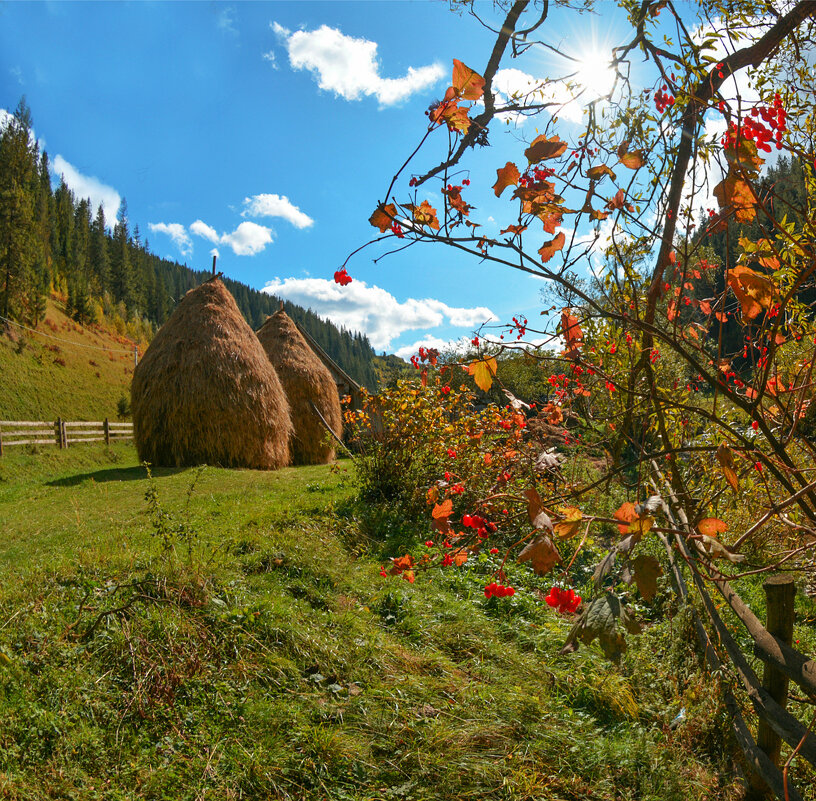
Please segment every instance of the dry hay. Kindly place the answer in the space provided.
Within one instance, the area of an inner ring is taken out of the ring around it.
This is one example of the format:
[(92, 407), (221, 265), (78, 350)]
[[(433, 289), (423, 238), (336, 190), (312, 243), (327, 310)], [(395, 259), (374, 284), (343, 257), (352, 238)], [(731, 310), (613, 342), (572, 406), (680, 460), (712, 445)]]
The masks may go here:
[(319, 464), (331, 461), (335, 456), (334, 446), (326, 442), (326, 431), (312, 405), (317, 408), (331, 429), (339, 438), (342, 434), (342, 414), (336, 382), (328, 369), (309, 346), (289, 316), (282, 309), (266, 320), (257, 335), (276, 370), (287, 396), (291, 408), (294, 433), (292, 440), (292, 456), (294, 464)]
[(244, 319), (231, 294), (220, 280), (212, 279), (188, 292), (153, 340), (135, 370), (132, 383), (132, 409), (135, 442), (141, 460), (164, 466), (184, 466), (205, 463), (224, 466), (275, 469), (289, 464), (289, 442), (292, 430), (289, 407), (280, 381), (253, 332)]

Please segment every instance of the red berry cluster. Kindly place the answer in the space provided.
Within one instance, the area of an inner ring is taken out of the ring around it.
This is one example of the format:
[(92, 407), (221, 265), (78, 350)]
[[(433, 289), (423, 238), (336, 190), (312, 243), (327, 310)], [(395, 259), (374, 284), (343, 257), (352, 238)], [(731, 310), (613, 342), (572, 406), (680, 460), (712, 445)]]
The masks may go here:
[(782, 149), (783, 135), (787, 131), (786, 122), (786, 111), (782, 104), (781, 97), (777, 91), (774, 97), (773, 105), (767, 106), (757, 106), (752, 109), (749, 115), (744, 118), (741, 126), (737, 126), (732, 123), (729, 129), (721, 140), (726, 149), (735, 147), (737, 140), (741, 137), (754, 142), (759, 150), (766, 152), (771, 152), (771, 140), (775, 141), (777, 151)]
[(515, 315), (512, 319), (512, 324), (509, 331), (518, 330), (517, 341), (521, 340), (526, 333), (526, 330), (528, 322), (527, 318), (523, 318), (523, 320), (519, 320)]
[(515, 593), (515, 589), (510, 586), (506, 586), (493, 582), (485, 586), (484, 592), (485, 598), (496, 597), (512, 597)]
[(582, 598), (571, 589), (564, 590), (554, 586), (546, 597), (545, 600), (548, 605), (563, 614), (571, 614), (575, 612), (581, 603)]
[(462, 525), (466, 528), (473, 528), (481, 539), (487, 538), (488, 532), (492, 533), (497, 530), (496, 524), (488, 521), (479, 515), (464, 514), (462, 518)]
[(399, 238), (404, 238), (405, 234), (401, 226), (395, 221), (391, 224), (391, 230), (393, 234)]
[(346, 286), (352, 282), (352, 278), (348, 274), (344, 266), (341, 270), (335, 271), (334, 276), (334, 281), (342, 286)]
[(668, 87), (665, 83), (655, 94), (653, 98), (657, 111), (662, 114), (666, 109), (674, 105), (675, 101), (675, 97), (671, 95), (667, 94)]
[(551, 177), (555, 174), (555, 170), (547, 167), (535, 168), (532, 172), (528, 172), (521, 176), (519, 180), (519, 185), (523, 187), (531, 187), (537, 184), (541, 184)]

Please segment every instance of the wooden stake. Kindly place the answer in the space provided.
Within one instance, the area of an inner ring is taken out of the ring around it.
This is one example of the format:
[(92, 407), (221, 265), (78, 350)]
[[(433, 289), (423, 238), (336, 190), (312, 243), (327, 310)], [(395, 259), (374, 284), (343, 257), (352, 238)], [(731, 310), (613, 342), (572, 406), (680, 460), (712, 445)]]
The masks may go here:
[[(766, 579), (763, 585), (766, 595), (766, 630), (789, 646), (792, 642), (796, 591), (795, 583), (791, 575), (777, 574)], [(782, 708), (786, 709), (789, 678), (772, 664), (765, 662), (762, 686)], [(757, 731), (757, 745), (769, 758), (774, 765), (778, 767), (782, 740), (766, 721), (760, 718)], [(753, 800), (767, 797), (768, 789), (761, 780), (755, 779), (746, 797)]]
[(216, 275), (216, 265), (217, 255), (215, 254), (213, 255), (212, 268), (212, 277), (214, 278)]

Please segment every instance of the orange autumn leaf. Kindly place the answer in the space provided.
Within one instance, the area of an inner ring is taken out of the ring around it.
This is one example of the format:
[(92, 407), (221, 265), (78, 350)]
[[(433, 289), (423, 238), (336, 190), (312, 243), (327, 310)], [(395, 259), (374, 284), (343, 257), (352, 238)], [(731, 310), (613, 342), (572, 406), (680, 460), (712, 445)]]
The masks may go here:
[(526, 149), (524, 154), (530, 164), (536, 163), (561, 156), (567, 148), (567, 142), (563, 141), (556, 135), (549, 138), (542, 134), (535, 138), (530, 146)]
[(592, 180), (600, 180), (606, 175), (610, 176), (613, 181), (617, 178), (615, 174), (607, 165), (599, 165), (588, 169), (586, 175)]
[(383, 233), (390, 228), (397, 215), (396, 207), (392, 204), (385, 205), (381, 204), (370, 217), (369, 221), (372, 226), (376, 227)]
[(702, 534), (711, 537), (715, 537), (719, 534), (727, 531), (728, 527), (724, 521), (718, 518), (704, 518), (697, 523), (696, 526), (697, 530)]
[(737, 222), (746, 223), (750, 222), (756, 217), (755, 198), (750, 186), (744, 178), (734, 172), (729, 172), (725, 179), (714, 188), (713, 193), (716, 198), (721, 209), (729, 209), (733, 211)]
[(551, 234), (555, 234), (555, 229), (563, 224), (563, 214), (562, 210), (555, 206), (549, 204), (537, 212), (537, 216), (541, 219), (545, 233)]
[(740, 302), (743, 317), (749, 320), (753, 320), (765, 309), (769, 308), (773, 302), (775, 291), (774, 284), (769, 278), (758, 273), (743, 265), (738, 265), (727, 272), (727, 282)]
[(547, 263), (554, 255), (558, 251), (562, 249), (565, 243), (565, 233), (561, 232), (552, 239), (544, 243), (538, 251), (541, 258), (542, 263)]
[(559, 425), (564, 419), (562, 408), (554, 403), (548, 402), (542, 409), (540, 413), (544, 415), (547, 422), (552, 425)]
[(581, 510), (576, 507), (570, 506), (559, 509), (559, 512), (563, 515), (563, 519), (554, 525), (554, 532), (562, 539), (567, 539), (573, 537), (578, 533), (583, 517)]
[(467, 113), (467, 109), (459, 106), (455, 103), (449, 103), (438, 113), (437, 118), (443, 120), (448, 126), (450, 130), (456, 130), (462, 133), (466, 133), (470, 127), (471, 121)]
[(431, 515), (435, 519), (449, 518), (452, 513), (453, 504), (451, 499), (447, 498), (442, 504), (435, 505)]
[(510, 233), (514, 235), (520, 235), (523, 231), (527, 229), (527, 225), (510, 225), (506, 228), (502, 229), (499, 233), (500, 234)]
[(453, 59), (452, 84), (454, 89), (458, 96), (466, 100), (475, 101), (482, 97), (485, 83), (484, 78), (478, 73), (457, 59)]
[(631, 152), (625, 153), (619, 156), (620, 162), (621, 164), (630, 169), (636, 170), (645, 165), (645, 156), (643, 150), (636, 150)]
[(435, 504), (439, 497), (439, 489), (437, 485), (434, 485), (427, 491), (426, 496), (426, 501), (428, 505)]
[(496, 183), (492, 187), (496, 196), (499, 197), (507, 186), (514, 185), (518, 185), (520, 178), (520, 172), (513, 162), (508, 161), (504, 168), (497, 168), (497, 178)]
[(733, 453), (727, 443), (723, 442), (718, 447), (716, 454), (716, 458), (721, 467), (724, 476), (735, 493), (739, 488), (739, 483), (737, 474), (735, 468)]
[(712, 312), (711, 304), (707, 301), (701, 300), (699, 303), (699, 308), (700, 312), (707, 316), (710, 316)]
[(621, 521), (618, 525), (618, 529), (621, 534), (625, 534), (629, 533), (629, 527), (632, 521), (636, 520), (638, 516), (635, 508), (635, 504), (631, 502), (624, 502), (613, 515), (614, 518)]
[(418, 207), (410, 204), (406, 205), (412, 212), (413, 218), (416, 223), (423, 226), (426, 225), (435, 230), (440, 228), (436, 210), (431, 206), (426, 199)]
[(580, 326), (578, 319), (572, 312), (571, 308), (565, 308), (561, 314), (561, 332), (567, 346), (566, 351), (570, 358), (575, 358), (583, 343), (583, 332)]

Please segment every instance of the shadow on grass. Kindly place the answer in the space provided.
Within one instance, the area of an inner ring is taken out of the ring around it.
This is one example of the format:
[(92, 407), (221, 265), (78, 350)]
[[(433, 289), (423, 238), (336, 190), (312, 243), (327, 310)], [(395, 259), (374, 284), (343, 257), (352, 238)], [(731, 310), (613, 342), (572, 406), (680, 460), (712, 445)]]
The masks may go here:
[[(124, 481), (143, 480), (148, 477), (145, 468), (140, 465), (128, 467), (104, 469), (67, 476), (46, 482), (46, 486), (61, 487), (75, 486), (89, 480), (100, 483), (116, 481)], [(155, 478), (172, 475), (192, 469), (188, 467), (157, 467), (150, 470)]]

